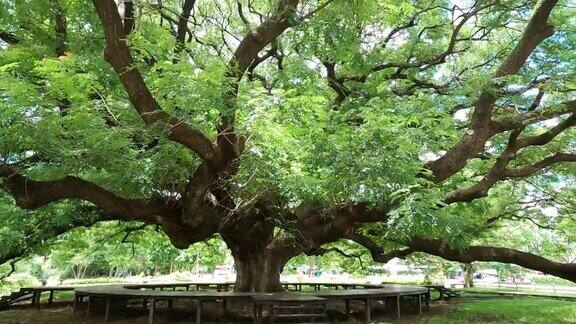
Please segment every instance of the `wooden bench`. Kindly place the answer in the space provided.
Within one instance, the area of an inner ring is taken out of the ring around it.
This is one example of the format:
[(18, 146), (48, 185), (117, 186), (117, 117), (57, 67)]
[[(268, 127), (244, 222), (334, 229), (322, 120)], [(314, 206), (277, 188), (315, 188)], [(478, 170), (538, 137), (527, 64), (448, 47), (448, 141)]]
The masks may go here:
[(110, 315), (111, 302), (114, 300), (127, 300), (140, 299), (149, 301), (149, 323), (153, 323), (155, 314), (156, 305), (158, 301), (169, 301), (169, 308), (175, 300), (195, 300), (197, 305), (196, 323), (201, 323), (202, 312), (204, 303), (221, 301), (224, 315), (227, 313), (226, 307), (229, 300), (246, 299), (251, 297), (252, 293), (238, 293), (184, 290), (177, 291), (171, 290), (160, 290), (136, 288), (141, 286), (137, 285), (128, 285), (126, 287), (118, 286), (104, 286), (82, 287), (75, 290), (75, 297), (73, 311), (76, 314), (79, 304), (87, 297), (86, 314), (86, 321), (90, 318), (91, 306), (95, 299), (102, 299), (106, 301), (104, 321), (108, 322)]
[(328, 300), (343, 300), (345, 303), (345, 309), (346, 316), (348, 319), (350, 312), (350, 302), (355, 300), (364, 302), (365, 320), (366, 323), (371, 323), (373, 306), (376, 301), (384, 299), (391, 299), (396, 301), (397, 318), (400, 319), (401, 313), (400, 301), (403, 296), (412, 296), (416, 297), (418, 303), (419, 315), (422, 315), (422, 297), (427, 294), (427, 289), (423, 287), (405, 286), (394, 285), (392, 286), (383, 286), (380, 288), (343, 290), (330, 290), (310, 293), (315, 296), (325, 298)]
[(427, 302), (430, 298), (430, 293), (433, 289), (434, 290), (438, 291), (439, 295), (438, 300), (443, 300), (448, 299), (454, 297), (459, 297), (460, 295), (460, 291), (445, 287), (444, 285), (423, 285), (428, 289)]
[(168, 301), (171, 308), (173, 301), (186, 299), (196, 301), (197, 306), (196, 323), (201, 323), (202, 317), (203, 304), (209, 302), (222, 302), (223, 315), (226, 316), (227, 302), (231, 300), (252, 301), (255, 322), (261, 322), (264, 311), (267, 311), (272, 321), (279, 319), (310, 320), (326, 320), (326, 301), (330, 299), (344, 301), (346, 305), (346, 315), (350, 315), (350, 301), (359, 300), (365, 302), (365, 318), (367, 323), (371, 322), (372, 305), (378, 300), (384, 299), (395, 300), (397, 305), (397, 317), (400, 318), (400, 299), (404, 296), (413, 296), (418, 302), (419, 314), (422, 314), (422, 296), (427, 294), (428, 290), (424, 287), (404, 286), (382, 286), (381, 288), (363, 289), (324, 290), (307, 293), (244, 293), (186, 290), (176, 290), (172, 285), (166, 285), (162, 287), (173, 287), (172, 290), (154, 290), (154, 285), (148, 285), (144, 288), (140, 285), (116, 285), (112, 286), (102, 286), (80, 287), (75, 290), (74, 313), (79, 303), (87, 297), (86, 315), (87, 321), (90, 316), (91, 304), (96, 299), (103, 299), (106, 303), (106, 310), (104, 321), (109, 320), (111, 301), (116, 300), (129, 300), (134, 299), (149, 300), (149, 322), (153, 323), (157, 301)]
[(327, 320), (326, 307), (326, 299), (308, 295), (296, 293), (258, 293), (251, 296), (253, 302), (254, 318), (254, 323), (261, 323), (264, 311), (268, 310), (271, 323), (278, 319), (284, 319), (305, 321), (313, 322), (317, 320)]
[(54, 296), (56, 292), (72, 291), (78, 286), (44, 286), (40, 287), (29, 287), (21, 288), (19, 291), (11, 293), (10, 295), (0, 298), (0, 309), (4, 309), (15, 303), (30, 300), (32, 305), (38, 308), (42, 307), (41, 306), (41, 298), (43, 294), (48, 293), (49, 295), (47, 303), (49, 305), (53, 304)]

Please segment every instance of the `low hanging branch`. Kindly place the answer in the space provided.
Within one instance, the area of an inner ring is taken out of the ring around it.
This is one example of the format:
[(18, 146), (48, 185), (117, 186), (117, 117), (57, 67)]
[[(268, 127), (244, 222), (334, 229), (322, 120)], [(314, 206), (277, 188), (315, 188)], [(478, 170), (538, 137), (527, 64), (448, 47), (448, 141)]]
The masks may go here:
[(355, 234), (348, 237), (353, 241), (359, 244), (364, 247), (370, 251), (373, 261), (381, 263), (386, 263), (395, 258), (404, 258), (415, 252), (417, 252), (410, 248), (395, 250), (386, 252), (377, 244), (368, 237), (360, 234)]
[(328, 248), (320, 248), (308, 251), (305, 254), (309, 256), (322, 256), (328, 253), (336, 253), (347, 258), (352, 258), (358, 260), (359, 264), (362, 269), (366, 269), (366, 268), (362, 259), (362, 255), (360, 254), (353, 254), (347, 253), (344, 251), (336, 247), (332, 247)]
[(16, 263), (17, 263), (23, 259), (23, 257), (19, 257), (14, 259), (13, 259), (9, 262), (10, 268), (9, 272), (0, 276), (0, 282), (5, 279), (9, 277), (14, 273), (16, 272)]
[(26, 209), (35, 209), (63, 199), (80, 199), (88, 201), (101, 208), (106, 216), (111, 219), (132, 220), (130, 219), (152, 222), (157, 221), (157, 216), (170, 213), (165, 204), (159, 201), (148, 201), (136, 199), (126, 199), (106, 190), (97, 184), (72, 176), (65, 177), (58, 180), (44, 181), (36, 181), (19, 174), (16, 169), (5, 164), (0, 164), (0, 176), (2, 186), (10, 193), (20, 207)]
[(575, 282), (576, 282), (576, 263), (562, 263), (553, 261), (537, 255), (512, 249), (507, 248), (483, 246), (472, 246), (464, 250), (458, 250), (450, 247), (440, 240), (421, 238), (414, 238), (405, 244), (414, 250), (438, 256), (448, 260), (453, 261), (468, 263), (475, 261), (481, 261), (488, 262), (493, 261), (505, 263), (512, 263), (528, 269), (539, 271)]

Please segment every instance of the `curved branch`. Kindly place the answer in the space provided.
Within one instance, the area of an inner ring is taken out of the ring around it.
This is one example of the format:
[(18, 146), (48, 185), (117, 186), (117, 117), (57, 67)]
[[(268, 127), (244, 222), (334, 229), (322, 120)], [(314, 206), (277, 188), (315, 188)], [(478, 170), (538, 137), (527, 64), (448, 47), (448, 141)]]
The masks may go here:
[[(554, 118), (571, 113), (576, 113), (576, 100), (571, 100), (562, 102), (556, 105), (536, 110), (530, 110), (526, 113), (509, 118), (503, 118), (493, 121), (502, 129), (512, 129)], [(534, 101), (542, 100), (537, 98), (545, 92), (540, 91)]]
[(135, 27), (135, 8), (133, 0), (125, 0), (123, 1), (124, 5), (124, 18), (123, 22), (124, 26), (124, 34), (126, 35), (130, 35), (134, 29)]
[(539, 146), (544, 145), (550, 142), (557, 136), (567, 129), (576, 126), (576, 112), (571, 115), (565, 120), (557, 125), (551, 128), (547, 131), (541, 134), (524, 138), (519, 139), (517, 145), (520, 147), (535, 146)]
[(124, 28), (114, 0), (92, 0), (98, 14), (105, 32), (106, 44), (104, 52), (104, 59), (111, 64), (118, 75), (127, 91), (133, 105), (141, 117), (148, 126), (157, 125), (162, 125), (168, 130), (169, 138), (187, 147), (195, 152), (204, 160), (211, 161), (214, 157), (214, 147), (211, 142), (203, 133), (180, 120), (163, 111), (147, 87), (142, 76), (135, 67), (129, 48), (124, 39)]
[(12, 195), (19, 207), (26, 209), (35, 209), (63, 199), (80, 199), (91, 202), (103, 210), (104, 214), (110, 219), (129, 220), (138, 220), (146, 222), (158, 222), (162, 215), (170, 214), (171, 212), (166, 205), (158, 201), (149, 202), (144, 200), (123, 198), (91, 182), (72, 176), (68, 176), (58, 180), (42, 181), (32, 180), (20, 174), (13, 168), (4, 164), (0, 164), (0, 177), (3, 188)]
[(18, 44), (20, 43), (20, 39), (14, 34), (5, 30), (0, 29), (0, 40), (1, 40), (9, 44)]
[(277, 5), (270, 17), (244, 37), (236, 49), (232, 58), (228, 65), (226, 76), (229, 80), (229, 84), (227, 84), (223, 94), (226, 112), (221, 115), (221, 124), (219, 128), (220, 133), (233, 131), (235, 103), (238, 90), (238, 83), (248, 68), (257, 57), (259, 52), (272, 42), (286, 30), (291, 26), (299, 0), (278, 0)]
[(177, 25), (176, 46), (174, 51), (176, 55), (182, 52), (185, 46), (185, 38), (188, 31), (189, 31), (188, 26), (188, 22), (193, 8), (195, 4), (196, 0), (185, 0), (182, 9), (182, 11), (179, 17)]
[(518, 168), (511, 169), (507, 169), (504, 171), (505, 177), (512, 178), (526, 177), (551, 166), (554, 164), (562, 162), (576, 162), (576, 154), (562, 153), (556, 153), (541, 160), (535, 163)]
[(362, 235), (358, 234), (354, 234), (348, 238), (357, 243), (368, 249), (371, 254), (373, 260), (380, 263), (386, 263), (395, 258), (404, 258), (411, 254), (417, 252), (410, 248), (398, 250), (394, 250), (386, 252), (379, 246), (367, 236)]
[(365, 267), (363, 263), (362, 256), (361, 254), (353, 254), (347, 253), (344, 251), (336, 247), (324, 248), (320, 247), (320, 248), (312, 250), (306, 252), (304, 253), (308, 256), (322, 256), (328, 253), (335, 253), (339, 254), (344, 257), (357, 259), (360, 265), (360, 267), (364, 269)]
[(576, 125), (576, 113), (567, 118), (567, 119), (543, 133), (538, 135), (521, 138), (519, 137), (524, 128), (519, 128), (512, 131), (509, 137), (507, 147), (498, 157), (493, 165), (480, 181), (471, 186), (455, 190), (451, 192), (445, 197), (444, 202), (448, 204), (456, 202), (468, 202), (481, 197), (486, 197), (489, 191), (494, 185), (500, 181), (512, 178), (526, 177), (545, 169), (555, 164), (565, 162), (572, 162), (576, 161), (576, 154), (571, 154), (558, 152), (535, 163), (526, 165), (518, 168), (506, 168), (520, 150), (528, 146), (544, 145), (550, 142), (557, 136), (565, 130)]
[[(442, 182), (459, 171), (467, 165), (469, 159), (483, 150), (486, 142), (493, 136), (502, 131), (491, 119), (497, 97), (486, 89), (480, 95), (476, 102), (469, 130), (454, 147), (449, 150), (445, 155), (434, 161), (428, 163), (424, 166), (433, 172), (435, 182)], [(556, 4), (558, 0), (545, 0), (536, 10), (526, 27), (520, 40), (514, 49), (503, 62), (495, 73), (494, 77), (500, 77), (516, 73), (525, 62), (528, 57), (539, 44), (553, 33), (553, 28), (547, 21), (552, 10)]]
[(438, 256), (448, 260), (467, 263), (475, 261), (482, 261), (486, 262), (493, 261), (505, 263), (512, 263), (532, 270), (541, 271), (545, 273), (576, 282), (576, 263), (562, 263), (553, 261), (537, 255), (508, 248), (484, 246), (472, 246), (465, 250), (457, 250), (446, 245), (443, 241), (435, 239), (415, 238), (406, 243), (407, 246), (417, 251)]
[(335, 0), (328, 0), (323, 3), (319, 5), (314, 9), (300, 18), (303, 20), (309, 19), (317, 13), (321, 11)]
[(55, 40), (57, 58), (66, 55), (68, 39), (67, 34), (67, 23), (65, 14), (61, 4), (60, 0), (52, 0), (52, 5), (54, 13), (55, 23)]

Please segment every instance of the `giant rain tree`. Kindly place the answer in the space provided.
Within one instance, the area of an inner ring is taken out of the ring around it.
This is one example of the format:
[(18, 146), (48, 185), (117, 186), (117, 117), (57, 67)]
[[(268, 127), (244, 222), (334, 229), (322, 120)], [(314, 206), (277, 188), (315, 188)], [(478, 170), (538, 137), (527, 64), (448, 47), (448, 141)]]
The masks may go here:
[(559, 211), (558, 219), (570, 223), (570, 197), (574, 197), (574, 154), (576, 40), (574, 7), (567, 1), (477, 1), (261, 0), (169, 0), (159, 1), (97, 0), (1, 1), (0, 12), (0, 165), (2, 244), (0, 262), (4, 263), (30, 252), (31, 248), (73, 228), (103, 221), (138, 222), (159, 226), (179, 249), (220, 234), (232, 253), (238, 273), (236, 291), (280, 291), (279, 275), (287, 261), (300, 254), (317, 255), (327, 252), (326, 244), (346, 239), (367, 249), (377, 263), (420, 251), (458, 262), (493, 261), (516, 264), (576, 282), (576, 265), (509, 248), (485, 245), (500, 222), (541, 216), (535, 203), (542, 202)]

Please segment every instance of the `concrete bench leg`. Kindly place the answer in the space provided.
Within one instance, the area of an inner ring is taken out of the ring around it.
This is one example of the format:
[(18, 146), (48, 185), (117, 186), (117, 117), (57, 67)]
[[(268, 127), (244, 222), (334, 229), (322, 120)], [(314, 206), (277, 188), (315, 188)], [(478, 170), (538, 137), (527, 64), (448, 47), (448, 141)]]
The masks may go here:
[(76, 314), (78, 301), (78, 296), (76, 295), (75, 294), (72, 307), (73, 309), (72, 308), (72, 313), (73, 315)]
[(152, 298), (150, 301), (149, 321), (149, 324), (153, 324), (154, 320), (154, 314), (156, 302), (156, 300)]
[(202, 311), (203, 301), (201, 300), (198, 301), (197, 310), (196, 319), (196, 323), (199, 324), (201, 323), (201, 319)]
[(77, 313), (79, 308), (80, 308), (80, 304), (83, 302), (84, 298), (84, 296), (79, 295), (75, 295), (75, 297), (73, 303), (73, 314), (75, 314)]
[(48, 302), (48, 305), (52, 305), (53, 303), (54, 291), (50, 291)]
[(346, 320), (349, 320), (350, 314), (350, 301), (351, 300), (347, 299), (345, 301), (345, 312)]
[(42, 292), (39, 291), (35, 291), (33, 295), (33, 306), (34, 304), (36, 308), (39, 309), (41, 308), (41, 298)]
[(371, 323), (372, 302), (372, 299), (370, 298), (366, 298), (365, 301), (365, 315), (366, 323)]
[(108, 322), (110, 313), (110, 306), (111, 302), (110, 298), (107, 298), (106, 304), (105, 315), (105, 320), (103, 321)]
[(397, 308), (397, 318), (400, 319), (401, 317), (400, 300), (400, 295), (398, 295), (396, 296)]
[(423, 314), (422, 307), (422, 296), (420, 293), (418, 296), (418, 300), (419, 314), (421, 318)]
[(91, 302), (93, 297), (92, 296), (88, 296), (87, 306), (86, 313), (86, 319), (88, 322), (90, 314), (90, 310)]
[(223, 318), (224, 320), (227, 319), (227, 301), (228, 300), (224, 299), (222, 301), (222, 306)]

